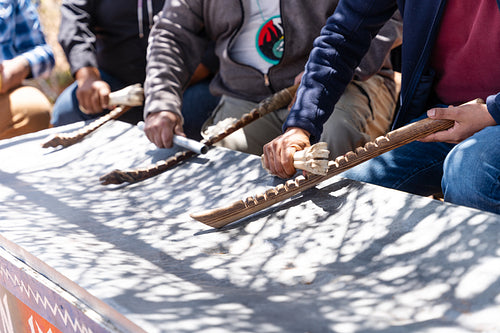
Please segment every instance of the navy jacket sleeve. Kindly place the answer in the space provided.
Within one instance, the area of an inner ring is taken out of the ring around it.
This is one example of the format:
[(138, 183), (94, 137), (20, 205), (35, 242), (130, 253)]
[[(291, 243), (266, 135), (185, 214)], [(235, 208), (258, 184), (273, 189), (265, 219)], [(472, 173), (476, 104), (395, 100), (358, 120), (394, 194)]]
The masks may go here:
[(500, 93), (496, 95), (492, 95), (487, 98), (486, 102), (488, 109), (489, 112), (498, 125), (500, 125)]
[[(489, 112), (496, 122), (498, 126), (499, 124), (500, 126), (500, 93), (497, 93), (499, 94), (489, 96), (486, 101), (487, 106)], [(500, 1), (498, 0), (497, 0), (497, 4), (500, 9)]]
[(320, 35), (315, 41), (297, 95), (297, 99), (283, 127), (284, 131), (290, 127), (299, 127), (308, 131), (311, 135), (311, 142), (316, 142), (320, 137), (324, 123), (332, 113), (335, 105), (354, 75), (354, 71), (369, 48), (371, 41), (376, 35), (380, 29), (391, 17), (397, 9), (397, 3), (393, 0), (341, 0), (334, 14), (329, 18)]

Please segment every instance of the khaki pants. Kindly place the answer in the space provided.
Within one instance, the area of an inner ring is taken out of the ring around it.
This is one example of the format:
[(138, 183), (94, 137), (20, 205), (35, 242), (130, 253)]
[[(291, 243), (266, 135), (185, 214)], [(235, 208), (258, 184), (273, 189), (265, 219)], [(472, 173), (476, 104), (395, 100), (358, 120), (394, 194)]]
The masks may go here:
[(0, 139), (4, 139), (45, 129), (49, 127), (50, 123), (51, 104), (45, 95), (39, 90), (33, 87), (27, 86), (23, 86), (10, 91), (4, 94), (0, 94)]
[[(384, 83), (384, 78), (376, 75), (365, 81), (354, 81), (348, 85), (346, 90), (335, 107), (335, 111), (325, 124), (320, 141), (327, 142), (331, 159), (356, 148), (377, 137), (384, 134), (389, 130), (397, 103), (397, 91), (391, 91)], [(282, 126), (288, 114), (288, 109), (280, 109), (257, 120), (243, 128), (233, 133), (216, 145), (261, 156), (263, 146), (282, 133)], [(238, 119), (244, 114), (256, 107), (258, 104), (226, 96), (223, 96), (219, 104), (214, 111), (212, 117), (205, 123), (204, 128), (230, 117)]]
[(387, 133), (390, 128), (396, 108), (398, 92), (389, 90), (384, 83), (384, 78), (378, 75), (376, 75), (365, 81), (354, 81), (348, 85), (346, 90), (335, 106), (335, 110), (332, 116), (325, 122), (323, 132), (319, 141), (327, 142), (331, 160), (332, 159), (355, 149), (376, 138)]

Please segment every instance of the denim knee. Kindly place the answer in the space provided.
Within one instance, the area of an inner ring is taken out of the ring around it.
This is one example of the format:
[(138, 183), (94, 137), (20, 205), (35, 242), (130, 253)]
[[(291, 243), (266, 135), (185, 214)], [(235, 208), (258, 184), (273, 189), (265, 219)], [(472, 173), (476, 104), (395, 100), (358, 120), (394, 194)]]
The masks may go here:
[(495, 150), (496, 141), (492, 135), (485, 136), (490, 130), (483, 133), (479, 133), (457, 145), (451, 150), (446, 159), (443, 168), (442, 187), (445, 201), (496, 213), (500, 213), (500, 168), (498, 155)]

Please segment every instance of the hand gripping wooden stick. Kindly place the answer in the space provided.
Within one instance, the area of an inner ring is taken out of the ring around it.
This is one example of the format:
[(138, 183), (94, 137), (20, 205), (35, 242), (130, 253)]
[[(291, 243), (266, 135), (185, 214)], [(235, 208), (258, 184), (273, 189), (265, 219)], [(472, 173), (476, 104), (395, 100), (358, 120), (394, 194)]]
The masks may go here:
[[(209, 148), (204, 144), (198, 141), (185, 137), (178, 135), (174, 135), (173, 138), (173, 143), (183, 148), (187, 149), (196, 153), (197, 154), (203, 154), (207, 153)], [(138, 128), (143, 131), (144, 129), (145, 123), (142, 121), (136, 124)]]
[(293, 196), (322, 182), (344, 171), (372, 158), (438, 131), (445, 130), (452, 127), (454, 122), (450, 120), (437, 120), (425, 119), (400, 128), (378, 138), (353, 152), (349, 152), (342, 156), (338, 157), (333, 161), (329, 161), (329, 168), (327, 174), (323, 176), (319, 175), (308, 175), (308, 177), (300, 176), (294, 179), (270, 189), (263, 193), (237, 201), (224, 207), (199, 213), (194, 213), (189, 216), (209, 226), (216, 228), (220, 228), (230, 223), (252, 214)]
[[(201, 141), (204, 144), (209, 147), (220, 141), (232, 133), (271, 112), (287, 107), (292, 101), (299, 84), (292, 86), (284, 89), (263, 100), (259, 105), (248, 113), (244, 115), (237, 121), (226, 128), (208, 138)], [(126, 182), (132, 183), (141, 181), (158, 175), (165, 171), (197, 154), (191, 151), (182, 151), (167, 159), (152, 166), (131, 170), (115, 170), (107, 174), (100, 177), (101, 184), (105, 185), (112, 184), (120, 184)]]
[(80, 141), (85, 137), (109, 121), (118, 118), (126, 112), (133, 106), (137, 106), (142, 105), (143, 99), (143, 90), (139, 83), (109, 94), (109, 105), (119, 105), (107, 114), (102, 116), (80, 129), (76, 131), (66, 134), (57, 134), (53, 136), (41, 145), (43, 148), (56, 147), (60, 146), (67, 147), (72, 145)]
[[(326, 175), (328, 170), (328, 162), (329, 151), (327, 148), (327, 142), (319, 142), (311, 146), (307, 147), (302, 150), (295, 152), (293, 156), (293, 166), (297, 169), (303, 170), (310, 173), (315, 174), (322, 175)], [(266, 167), (264, 163), (264, 154), (261, 157), (261, 165), (266, 171), (271, 172)]]

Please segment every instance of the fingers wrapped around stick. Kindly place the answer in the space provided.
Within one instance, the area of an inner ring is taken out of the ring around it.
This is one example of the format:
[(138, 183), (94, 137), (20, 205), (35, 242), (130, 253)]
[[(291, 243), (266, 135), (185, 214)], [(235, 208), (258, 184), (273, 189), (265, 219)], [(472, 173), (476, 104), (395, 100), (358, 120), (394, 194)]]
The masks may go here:
[[(329, 151), (327, 148), (327, 142), (320, 142), (301, 150), (295, 152), (293, 156), (293, 165), (296, 169), (303, 170), (310, 173), (315, 174), (322, 175), (326, 175), (328, 168), (328, 161)], [(264, 154), (261, 158), (263, 168), (270, 172), (270, 170), (266, 168), (264, 161)]]

